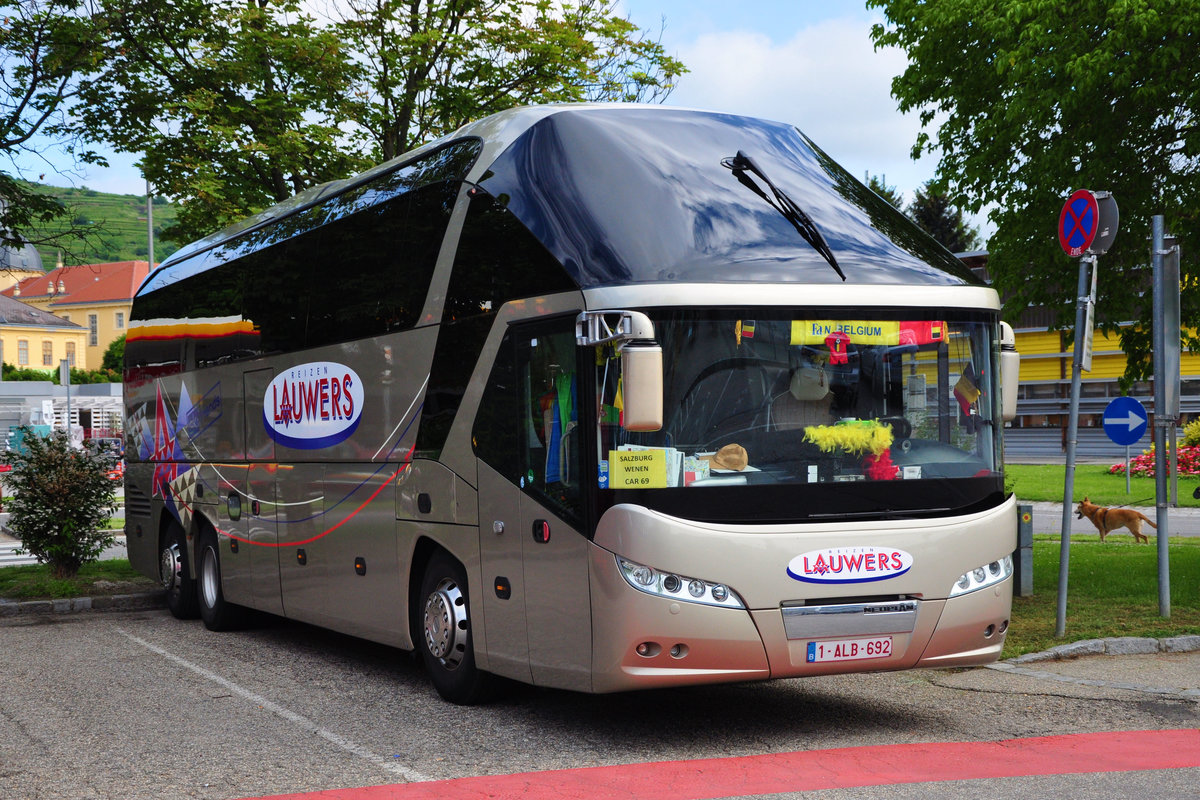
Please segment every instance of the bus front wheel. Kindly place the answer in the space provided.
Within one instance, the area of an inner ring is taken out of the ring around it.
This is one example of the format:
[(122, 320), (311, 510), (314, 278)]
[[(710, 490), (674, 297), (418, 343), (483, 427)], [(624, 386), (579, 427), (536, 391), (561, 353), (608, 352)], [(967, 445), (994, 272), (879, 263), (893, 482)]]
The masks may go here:
[(172, 615), (178, 619), (193, 619), (197, 616), (198, 604), (195, 581), (191, 578), (186, 549), (186, 542), (183, 530), (177, 523), (173, 522), (168, 527), (162, 541), (159, 563), (160, 580), (166, 591), (167, 606)]
[(468, 705), (479, 701), (484, 695), (487, 675), (476, 668), (470, 625), (467, 581), (464, 568), (444, 550), (433, 555), (424, 571), (416, 622), (418, 645), (422, 660), (438, 693), (445, 699), (456, 704)]

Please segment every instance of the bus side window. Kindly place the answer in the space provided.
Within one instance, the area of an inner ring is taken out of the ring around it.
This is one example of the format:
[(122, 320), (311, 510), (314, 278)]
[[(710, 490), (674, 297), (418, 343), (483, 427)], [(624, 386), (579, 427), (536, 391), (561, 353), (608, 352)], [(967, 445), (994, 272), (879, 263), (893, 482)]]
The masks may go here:
[(472, 433), (476, 455), (567, 520), (579, 524), (582, 519), (581, 476), (581, 435), (578, 428), (579, 392), (573, 331), (543, 334), (513, 329), (505, 337), (488, 381)]
[(522, 396), (521, 424), (524, 429), (522, 439), (521, 480), (523, 487), (542, 495), (555, 510), (567, 517), (578, 519), (581, 515), (580, 485), (581, 471), (578, 425), (578, 384), (575, 363), (575, 343), (573, 331), (543, 335), (525, 336), (518, 340), (517, 354)]

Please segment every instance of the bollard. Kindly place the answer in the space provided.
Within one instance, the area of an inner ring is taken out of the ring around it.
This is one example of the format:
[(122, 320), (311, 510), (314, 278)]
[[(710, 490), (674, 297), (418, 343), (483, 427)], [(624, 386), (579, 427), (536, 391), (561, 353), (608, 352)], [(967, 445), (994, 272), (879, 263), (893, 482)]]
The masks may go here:
[(1017, 508), (1018, 520), (1018, 546), (1013, 555), (1014, 565), (1014, 595), (1025, 597), (1033, 595), (1032, 536), (1032, 523), (1033, 505), (1019, 504)]

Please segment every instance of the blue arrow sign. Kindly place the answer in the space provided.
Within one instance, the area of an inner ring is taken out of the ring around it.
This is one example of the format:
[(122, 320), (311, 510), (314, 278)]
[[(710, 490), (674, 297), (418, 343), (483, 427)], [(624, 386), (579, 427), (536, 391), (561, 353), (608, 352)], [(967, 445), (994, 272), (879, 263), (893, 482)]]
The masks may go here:
[(1114, 399), (1106, 406), (1102, 419), (1105, 432), (1114, 443), (1125, 446), (1132, 445), (1142, 438), (1146, 430), (1148, 422), (1148, 415), (1142, 403), (1133, 397), (1119, 397)]

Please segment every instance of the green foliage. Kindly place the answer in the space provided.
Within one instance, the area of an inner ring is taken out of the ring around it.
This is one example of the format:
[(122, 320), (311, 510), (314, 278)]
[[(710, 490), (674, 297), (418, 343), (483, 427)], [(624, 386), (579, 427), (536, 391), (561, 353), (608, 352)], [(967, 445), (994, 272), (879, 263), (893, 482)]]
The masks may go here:
[[(1057, 328), (1073, 327), (1078, 264), (1060, 249), (1056, 230), (1063, 202), (1074, 188), (1112, 191), (1120, 207), (1120, 232), (1101, 264), (1097, 323), (1111, 333), (1125, 320), (1139, 323), (1122, 329), (1121, 344), (1128, 357), (1124, 384), (1151, 372), (1149, 278), (1147, 239), (1152, 214), (1165, 214), (1167, 228), (1186, 243), (1200, 237), (1200, 130), (1193, 124), (1200, 111), (1200, 4), (1178, 0), (1080, 0), (1069, 5), (1029, 0), (995, 3), (987, 0), (929, 3), (918, 0), (868, 0), (868, 5), (882, 9), (886, 20), (871, 30), (876, 47), (900, 47), (910, 66), (892, 82), (900, 111), (918, 111), (924, 128), (912, 151), (939, 153), (937, 177), (951, 197), (966, 197), (971, 213), (987, 207), (997, 232), (989, 238), (989, 271), (1006, 300), (1006, 314), (1011, 318), (1031, 304), (1055, 310)], [(1181, 315), (1185, 332), (1200, 325), (1200, 255), (1183, 247)]]
[(113, 340), (106, 349), (102, 360), (101, 369), (106, 370), (114, 371), (119, 374), (123, 372), (124, 368), (124, 357), (126, 338), (126, 334), (122, 335)]
[(56, 430), (46, 437), (37, 436), (26, 427), (22, 448), (0, 454), (0, 463), (12, 467), (3, 479), (8, 495), (4, 504), (10, 513), (9, 527), (21, 541), (21, 549), (51, 567), (56, 578), (75, 576), (82, 565), (96, 560), (115, 538), (105, 524), (116, 510), (115, 497), (116, 485), (106, 476), (117, 460), (113, 453), (100, 451), (88, 441), (83, 448), (73, 447), (65, 430)]
[(592, 99), (645, 100), (666, 96), (684, 66), (626, 20), (614, 14), (615, 0), (587, 0), (563, 6), (547, 0), (347, 0), (340, 20), (319, 23), (298, 0), (188, 0), (168, 4), (98, 0), (103, 12), (93, 18), (106, 47), (103, 67), (83, 81), (77, 130), (122, 152), (142, 154), (140, 166), (158, 192), (181, 201), (178, 218), (163, 234), (179, 242), (202, 236), (317, 184), (345, 177), (486, 114), (520, 104)]
[(911, 219), (941, 244), (953, 253), (965, 252), (977, 249), (980, 244), (980, 237), (976, 228), (966, 225), (961, 209), (952, 205), (950, 199), (945, 193), (938, 190), (932, 180), (917, 189), (908, 213)]
[(867, 181), (867, 187), (877, 194), (898, 210), (903, 210), (903, 198), (897, 190), (897, 186), (890, 186), (886, 184), (886, 176), (880, 176), (870, 175)]
[[(97, 54), (86, 0), (32, 0), (5, 4), (0, 25), (0, 156), (13, 167), (0, 172), (0, 246), (22, 248), (26, 243), (70, 251), (89, 236), (88, 227), (71, 224), (78, 213), (55, 198), (35, 192), (15, 167), (17, 159), (26, 154), (40, 155), (33, 144), (38, 136), (55, 141), (55, 146), (82, 162), (103, 163), (100, 157), (79, 147), (79, 137), (63, 128), (64, 111), (77, 95), (77, 76), (93, 69)], [(50, 233), (45, 228), (49, 223), (57, 223)]]
[[(49, 381), (55, 384), (59, 384), (59, 374), (57, 369), (38, 369), (27, 367), (21, 367), (5, 362), (3, 366), (3, 381)], [(102, 367), (98, 370), (84, 370), (71, 367), (71, 385), (77, 385), (103, 383), (118, 383), (122, 381), (122, 372), (123, 368), (114, 370)]]
[(4, 381), (49, 381), (56, 380), (57, 371), (37, 369), (26, 367), (20, 367), (14, 364), (4, 362), (2, 366)]
[[(145, 196), (108, 194), (83, 188), (75, 189), (33, 184), (32, 189), (40, 195), (49, 196), (88, 220), (88, 238), (74, 246), (68, 256), (63, 254), (65, 264), (87, 264), (146, 259), (148, 252)], [(176, 205), (156, 202), (160, 199), (155, 197), (154, 212), (155, 234), (155, 260), (159, 262), (176, 249), (176, 244), (163, 238), (160, 233), (175, 222)], [(39, 237), (48, 237), (63, 231), (65, 223), (60, 219), (34, 227)], [(44, 267), (48, 269), (54, 266), (59, 257), (58, 248), (51, 246), (38, 246)]]
[(1180, 445), (1192, 447), (1200, 445), (1200, 418), (1186, 424), (1183, 428), (1183, 436)]

